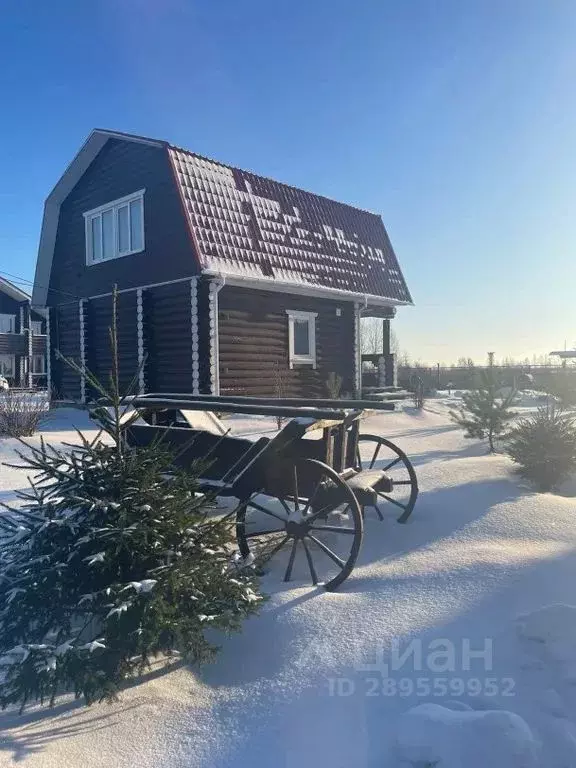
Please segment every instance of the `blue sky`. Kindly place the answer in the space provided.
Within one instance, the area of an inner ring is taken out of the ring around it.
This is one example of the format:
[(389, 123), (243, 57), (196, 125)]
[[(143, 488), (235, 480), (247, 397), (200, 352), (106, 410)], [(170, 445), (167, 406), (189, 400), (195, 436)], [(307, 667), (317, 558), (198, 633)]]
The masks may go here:
[(43, 200), (92, 127), (105, 127), (167, 139), (189, 149), (382, 214), (417, 306), (400, 310), (396, 326), (402, 347), (423, 361), (450, 361), (464, 355), (483, 361), (487, 351), (521, 357), (576, 343), (576, 4), (571, 0), (209, 0), (115, 0), (35, 2), (0, 0), (0, 90), (3, 101), (0, 125), (0, 274), (33, 277)]

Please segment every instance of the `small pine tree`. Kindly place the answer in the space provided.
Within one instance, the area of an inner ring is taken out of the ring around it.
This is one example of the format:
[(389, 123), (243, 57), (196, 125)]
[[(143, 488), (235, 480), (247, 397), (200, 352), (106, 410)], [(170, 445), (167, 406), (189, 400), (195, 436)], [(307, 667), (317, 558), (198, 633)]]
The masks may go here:
[(504, 436), (507, 424), (515, 415), (511, 408), (516, 392), (511, 390), (507, 396), (502, 397), (497, 394), (499, 387), (493, 367), (480, 373), (480, 387), (462, 395), (463, 406), (450, 412), (451, 419), (465, 430), (465, 436), (471, 438), (488, 439), (490, 453), (495, 451), (495, 440)]
[(519, 472), (534, 483), (540, 491), (551, 491), (576, 469), (576, 423), (573, 415), (566, 414), (561, 409), (552, 407), (540, 408), (536, 414), (520, 420), (510, 434), (506, 452), (519, 466)]
[(78, 432), (79, 444), (56, 449), (42, 441), (39, 448), (26, 443), (19, 455), (23, 466), (36, 476), (29, 490), (18, 494), (23, 504), (0, 517), (0, 705), (24, 705), (31, 700), (53, 701), (59, 693), (72, 689), (88, 703), (114, 697), (125, 678), (142, 673), (154, 657), (168, 661), (172, 653), (191, 661), (204, 661), (217, 650), (205, 636), (206, 629), (239, 630), (242, 620), (256, 609), (259, 599), (252, 574), (231, 566), (230, 523), (211, 515), (212, 502), (198, 492), (198, 477), (202, 467), (201, 461), (185, 472), (173, 469), (171, 452), (158, 442), (146, 447), (127, 447), (125, 431), (129, 425), (124, 400), (119, 396), (115, 328), (112, 333), (114, 369), (109, 392), (89, 373), (70, 363), (103, 397), (94, 411), (103, 429), (92, 439)]

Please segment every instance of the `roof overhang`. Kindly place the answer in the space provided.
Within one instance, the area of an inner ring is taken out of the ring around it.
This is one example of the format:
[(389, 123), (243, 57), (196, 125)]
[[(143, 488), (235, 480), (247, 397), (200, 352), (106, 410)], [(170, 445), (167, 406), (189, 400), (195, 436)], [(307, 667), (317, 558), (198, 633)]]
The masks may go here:
[(576, 358), (576, 350), (572, 349), (574, 350), (553, 351), (549, 353), (552, 356), (557, 356), (563, 359), (569, 359)]
[(0, 277), (0, 291), (11, 297), (13, 299), (20, 302), (29, 301), (31, 296), (7, 280)]
[(93, 130), (46, 199), (43, 218), (33, 290), (32, 301), (35, 306), (46, 306), (47, 300), (49, 283), (61, 205), (109, 139), (119, 139), (161, 147), (166, 143), (138, 136), (100, 129)]
[(249, 288), (323, 298), (330, 298), (343, 301), (351, 301), (359, 304), (360, 308), (403, 306), (412, 306), (411, 302), (401, 301), (396, 299), (368, 294), (355, 293), (339, 289), (303, 283), (286, 282), (264, 277), (258, 279), (241, 275), (212, 270), (203, 270), (201, 274), (218, 279), (225, 285), (230, 285)]

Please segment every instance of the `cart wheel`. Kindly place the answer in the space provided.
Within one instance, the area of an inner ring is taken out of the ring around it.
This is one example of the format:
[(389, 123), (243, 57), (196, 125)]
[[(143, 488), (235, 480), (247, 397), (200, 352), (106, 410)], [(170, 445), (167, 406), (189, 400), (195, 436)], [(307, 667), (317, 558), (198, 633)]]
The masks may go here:
[[(397, 522), (405, 523), (413, 510), (418, 494), (418, 483), (416, 473), (412, 464), (404, 452), (392, 442), (382, 437), (368, 434), (360, 435), (358, 439), (357, 462), (358, 469), (380, 469), (393, 479), (393, 491), (389, 493), (377, 492), (382, 502), (388, 502), (403, 510)], [(378, 504), (375, 508), (380, 520), (384, 519)]]
[(360, 549), (363, 530), (363, 521), (359, 504), (349, 487), (332, 468), (315, 459), (301, 459), (286, 465), (288, 476), (284, 482), (284, 490), (276, 495), (254, 494), (240, 505), (236, 519), (236, 533), (240, 553), (244, 558), (253, 557), (255, 566), (260, 569), (274, 557), (274, 566), (280, 568), (285, 582), (295, 579), (311, 580), (314, 585), (321, 584), (328, 590), (335, 590), (351, 573)]

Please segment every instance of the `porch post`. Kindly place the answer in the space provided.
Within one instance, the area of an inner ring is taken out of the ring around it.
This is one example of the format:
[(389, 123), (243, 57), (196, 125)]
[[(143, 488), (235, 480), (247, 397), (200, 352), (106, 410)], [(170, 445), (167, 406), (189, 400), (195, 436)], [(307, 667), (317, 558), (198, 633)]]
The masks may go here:
[[(15, 357), (14, 380), (16, 382), (22, 387), (26, 387), (26, 354), (22, 353), (21, 355)], [(25, 323), (24, 304), (21, 304), (19, 308), (19, 333), (24, 336), (25, 333)]]
[(20, 307), (20, 313), (21, 333), (27, 334), (26, 345), (26, 350), (25, 357), (26, 361), (24, 364), (24, 358), (21, 359), (21, 371), (26, 370), (27, 374), (21, 378), (21, 385), (31, 389), (33, 385), (32, 366), (33, 343), (32, 338), (31, 313), (31, 305), (28, 303)]
[(397, 375), (395, 354), (391, 350), (391, 318), (395, 315), (395, 310), (391, 307), (391, 316), (383, 319), (382, 326), (382, 333), (383, 343), (381, 363), (379, 370), (380, 385), (387, 386), (396, 386), (397, 382)]
[(46, 312), (46, 373), (47, 393), (49, 404), (52, 400), (51, 363), (51, 326), (50, 307), (46, 307)]
[(28, 308), (27, 316), (28, 324), (28, 379), (27, 384), (29, 389), (33, 389), (32, 359), (33, 351), (33, 336), (31, 323), (31, 319), (30, 308)]
[(361, 309), (360, 304), (356, 303), (354, 305), (354, 379), (355, 393), (357, 398), (361, 399), (362, 393), (362, 360), (361, 337), (361, 325), (360, 321), (361, 315)]
[(194, 276), (191, 280), (191, 338), (192, 360), (192, 394), (199, 394), (200, 367), (199, 348), (198, 306), (198, 278)]
[(385, 318), (382, 322), (382, 331), (383, 347), (382, 352), (384, 356), (389, 355), (390, 353), (390, 335), (391, 333), (390, 318)]
[(224, 279), (217, 278), (209, 281), (209, 321), (210, 365), (210, 393), (216, 395), (220, 395), (219, 366), (219, 308), (218, 295), (224, 284)]

